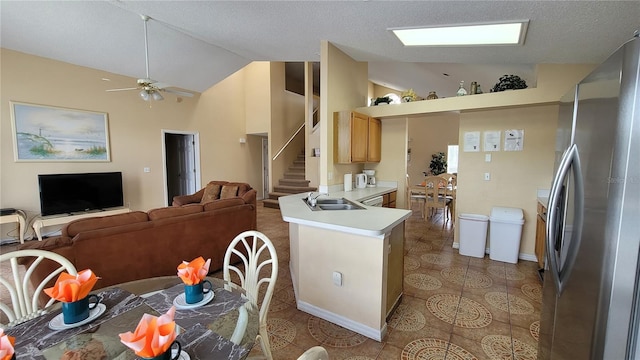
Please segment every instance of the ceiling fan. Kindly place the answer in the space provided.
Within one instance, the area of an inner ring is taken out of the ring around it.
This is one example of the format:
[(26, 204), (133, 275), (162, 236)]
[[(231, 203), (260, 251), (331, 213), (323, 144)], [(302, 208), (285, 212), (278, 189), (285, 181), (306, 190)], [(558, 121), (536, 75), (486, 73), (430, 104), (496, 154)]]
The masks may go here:
[(137, 87), (113, 89), (105, 90), (108, 92), (135, 90), (140, 90), (139, 95), (145, 101), (149, 101), (153, 100), (160, 101), (164, 99), (161, 92), (165, 92), (187, 97), (193, 97), (193, 94), (186, 92), (171, 89), (167, 89), (172, 85), (158, 82), (149, 77), (149, 65), (148, 46), (147, 27), (147, 23), (150, 17), (145, 15), (140, 15), (144, 23), (145, 47), (146, 73), (146, 78), (137, 79)]

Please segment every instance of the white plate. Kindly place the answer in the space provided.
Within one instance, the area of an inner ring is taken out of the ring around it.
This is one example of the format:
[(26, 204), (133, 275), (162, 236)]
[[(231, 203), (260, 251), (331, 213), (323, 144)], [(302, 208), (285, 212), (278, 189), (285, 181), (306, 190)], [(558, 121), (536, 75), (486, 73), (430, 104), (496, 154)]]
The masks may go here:
[(50, 329), (55, 330), (63, 330), (77, 327), (91, 322), (97, 318), (105, 312), (106, 308), (106, 304), (99, 303), (94, 309), (90, 309), (90, 313), (88, 318), (78, 322), (70, 324), (65, 324), (63, 318), (63, 314), (61, 313), (55, 317), (50, 321), (48, 325)]
[(190, 304), (186, 303), (185, 297), (185, 293), (180, 294), (174, 298), (173, 303), (177, 309), (192, 309), (200, 307), (207, 304), (209, 302), (214, 298), (214, 292), (215, 291), (211, 290), (204, 294), (203, 300), (197, 303)]
[[(178, 360), (190, 360), (190, 355), (183, 350), (182, 350), (179, 357), (178, 356)], [(177, 349), (172, 349), (171, 352), (172, 352), (171, 356), (172, 358), (176, 355), (177, 351)]]

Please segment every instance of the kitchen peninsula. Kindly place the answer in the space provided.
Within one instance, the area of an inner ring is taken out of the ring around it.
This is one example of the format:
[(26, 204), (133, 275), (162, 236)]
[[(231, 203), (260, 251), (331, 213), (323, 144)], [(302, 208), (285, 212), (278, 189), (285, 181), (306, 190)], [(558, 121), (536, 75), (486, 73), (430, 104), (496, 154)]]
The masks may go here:
[(410, 210), (376, 207), (362, 205), (361, 201), (396, 191), (395, 187), (358, 188), (348, 192), (331, 190), (329, 195), (320, 196), (318, 200), (325, 198), (338, 199), (343, 198), (361, 205), (363, 209), (351, 210), (325, 210), (313, 211), (305, 202), (306, 194), (298, 194), (278, 198), (284, 221), (289, 222), (290, 254), (290, 270), (298, 309), (354, 331), (378, 341), (382, 340), (386, 333), (386, 320), (397, 305), (402, 294), (404, 225), (406, 220), (411, 214)]

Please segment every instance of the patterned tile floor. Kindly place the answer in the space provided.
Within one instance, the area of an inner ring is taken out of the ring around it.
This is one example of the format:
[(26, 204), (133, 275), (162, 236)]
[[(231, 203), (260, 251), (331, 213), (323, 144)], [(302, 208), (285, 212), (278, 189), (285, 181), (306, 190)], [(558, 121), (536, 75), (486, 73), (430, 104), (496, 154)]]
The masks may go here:
[[(541, 301), (541, 287), (535, 262), (520, 261), (516, 265), (484, 259), (462, 256), (453, 247), (453, 230), (448, 223), (443, 229), (441, 215), (436, 215), (435, 220), (423, 221), (417, 210), (407, 223), (405, 245), (405, 278), (402, 302), (388, 322), (388, 334), (382, 342), (375, 341), (296, 309), (294, 294), (288, 269), (289, 252), (287, 223), (283, 222), (279, 210), (267, 208), (258, 203), (258, 230), (266, 234), (275, 244), (279, 259), (280, 272), (268, 317), (268, 329), (274, 358), (279, 360), (296, 359), (305, 349), (322, 344), (328, 351), (331, 359), (365, 360), (462, 359), (536, 359)], [(260, 355), (260, 348), (256, 346), (251, 355)]]

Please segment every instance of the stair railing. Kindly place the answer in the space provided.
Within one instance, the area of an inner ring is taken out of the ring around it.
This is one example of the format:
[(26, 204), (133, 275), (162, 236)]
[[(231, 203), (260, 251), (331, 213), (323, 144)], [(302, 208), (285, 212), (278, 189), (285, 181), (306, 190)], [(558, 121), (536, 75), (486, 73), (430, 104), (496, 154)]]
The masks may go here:
[[(303, 122), (297, 129), (290, 137), (288, 140), (280, 149), (275, 155), (272, 160), (275, 161), (277, 158), (286, 148), (293, 140), (305, 126), (305, 122), (303, 120)], [(313, 113), (315, 116), (315, 114), (318, 110), (318, 108), (316, 108)]]

